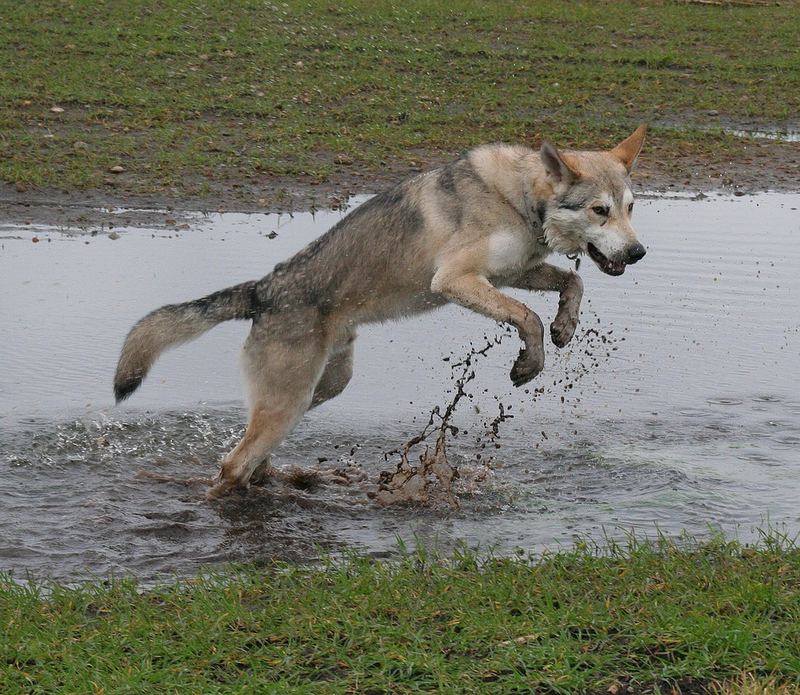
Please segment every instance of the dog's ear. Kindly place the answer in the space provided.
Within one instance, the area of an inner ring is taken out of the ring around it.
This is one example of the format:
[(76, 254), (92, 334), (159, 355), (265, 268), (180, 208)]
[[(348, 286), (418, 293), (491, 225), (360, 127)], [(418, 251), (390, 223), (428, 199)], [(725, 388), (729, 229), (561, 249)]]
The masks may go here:
[(581, 175), (574, 159), (567, 155), (561, 153), (552, 145), (548, 142), (544, 142), (541, 147), (540, 152), (540, 156), (547, 171), (556, 182), (561, 182), (570, 183), (575, 180), (579, 179)]
[(610, 154), (624, 164), (629, 173), (632, 171), (643, 145), (647, 128), (646, 124), (641, 124), (630, 136), (621, 142), (611, 150)]

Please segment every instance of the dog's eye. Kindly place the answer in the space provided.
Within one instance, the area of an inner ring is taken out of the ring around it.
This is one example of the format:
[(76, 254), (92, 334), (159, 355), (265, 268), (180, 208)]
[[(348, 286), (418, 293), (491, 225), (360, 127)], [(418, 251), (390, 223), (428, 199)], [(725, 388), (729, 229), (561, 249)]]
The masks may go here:
[(596, 214), (600, 216), (607, 217), (609, 214), (609, 206), (592, 206), (592, 211)]
[(628, 213), (631, 214), (633, 209), (634, 204), (635, 203), (631, 202), (628, 207)]

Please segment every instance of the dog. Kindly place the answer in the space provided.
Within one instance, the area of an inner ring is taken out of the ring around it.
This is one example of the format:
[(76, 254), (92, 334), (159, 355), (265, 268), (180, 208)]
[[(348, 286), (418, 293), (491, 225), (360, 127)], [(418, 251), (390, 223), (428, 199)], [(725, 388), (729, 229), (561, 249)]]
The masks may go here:
[(356, 207), (327, 232), (260, 280), (246, 282), (189, 302), (163, 306), (136, 322), (125, 340), (113, 382), (117, 402), (132, 395), (158, 356), (165, 350), (199, 336), (221, 322), (234, 319), (253, 321), (242, 352), (249, 400), (249, 419), (243, 439), (225, 457), (208, 495), (215, 498), (270, 476), (270, 452), (286, 437), (307, 410), (340, 394), (352, 378), (354, 342), (358, 325), (418, 314), (452, 302), (517, 329), (523, 346), (509, 374), (515, 387), (531, 381), (545, 366), (543, 321), (529, 307), (499, 291), (503, 287), (559, 292), (558, 312), (550, 328), (551, 341), (558, 347), (566, 346), (576, 329), (584, 286), (578, 274), (544, 262), (551, 253), (587, 254), (605, 274), (620, 275), (646, 253), (631, 224), (634, 198), (629, 177), (645, 140), (645, 124), (609, 151), (560, 151), (546, 141), (538, 151), (526, 147), (498, 144), (475, 147), (453, 162), (405, 180)]

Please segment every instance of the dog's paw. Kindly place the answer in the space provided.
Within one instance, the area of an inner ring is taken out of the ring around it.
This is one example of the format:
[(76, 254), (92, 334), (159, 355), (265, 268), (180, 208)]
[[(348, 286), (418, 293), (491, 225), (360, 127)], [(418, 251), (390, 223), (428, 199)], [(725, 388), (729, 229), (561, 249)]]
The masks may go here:
[(551, 336), (552, 342), (559, 348), (566, 346), (574, 336), (578, 321), (577, 315), (574, 315), (567, 312), (559, 312), (550, 326)]
[(516, 387), (522, 386), (530, 381), (541, 372), (544, 366), (544, 352), (541, 348), (535, 351), (525, 348), (520, 351), (519, 355), (512, 368), (510, 374), (512, 382)]
[(235, 483), (220, 477), (218, 477), (214, 480), (212, 485), (206, 493), (206, 499), (211, 500), (221, 499), (229, 495), (233, 492), (242, 490), (242, 488)]
[(250, 485), (263, 486), (270, 483), (275, 474), (275, 470), (271, 466), (268, 460), (263, 464), (258, 466), (250, 477), (249, 482)]

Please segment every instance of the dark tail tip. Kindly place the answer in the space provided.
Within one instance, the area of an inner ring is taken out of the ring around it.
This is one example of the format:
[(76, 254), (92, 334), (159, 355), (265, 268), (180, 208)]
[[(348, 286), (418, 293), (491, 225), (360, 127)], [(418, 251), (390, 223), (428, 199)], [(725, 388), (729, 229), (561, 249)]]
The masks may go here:
[(129, 397), (140, 385), (142, 381), (142, 377), (134, 377), (122, 382), (115, 382), (114, 387), (114, 392), (117, 404)]

